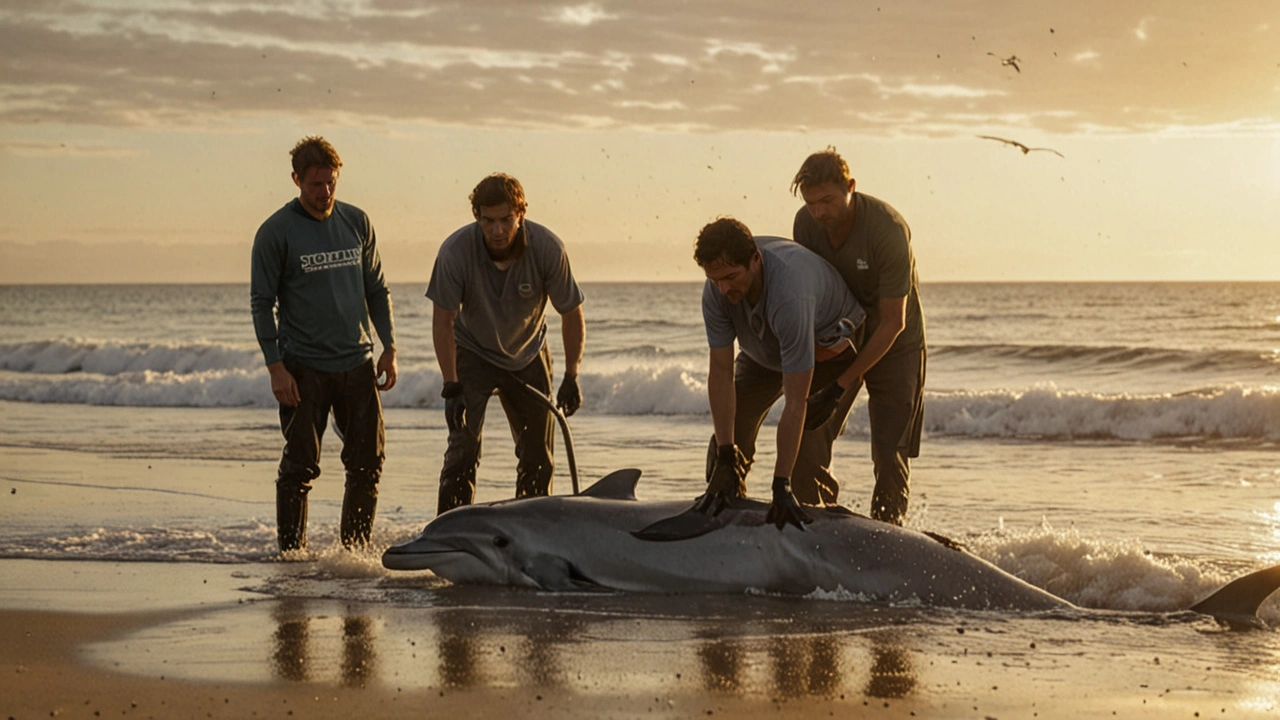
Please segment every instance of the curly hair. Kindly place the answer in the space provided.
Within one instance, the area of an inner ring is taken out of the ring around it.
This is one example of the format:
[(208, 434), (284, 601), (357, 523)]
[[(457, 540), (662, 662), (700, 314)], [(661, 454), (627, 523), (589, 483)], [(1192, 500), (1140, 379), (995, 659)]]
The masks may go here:
[(701, 229), (695, 243), (694, 259), (700, 267), (704, 268), (717, 261), (739, 266), (748, 266), (753, 255), (757, 250), (753, 235), (745, 224), (729, 216), (721, 216)]
[(508, 203), (515, 212), (522, 213), (527, 210), (527, 204), (523, 188), (517, 179), (504, 173), (493, 173), (485, 178), (477, 185), (469, 196), (474, 216), (478, 218), (481, 207), (491, 207)]
[(337, 170), (342, 167), (342, 162), (335, 148), (321, 136), (307, 136), (300, 140), (291, 151), (293, 172), (300, 178), (304, 177), (309, 169), (313, 167), (325, 167)]

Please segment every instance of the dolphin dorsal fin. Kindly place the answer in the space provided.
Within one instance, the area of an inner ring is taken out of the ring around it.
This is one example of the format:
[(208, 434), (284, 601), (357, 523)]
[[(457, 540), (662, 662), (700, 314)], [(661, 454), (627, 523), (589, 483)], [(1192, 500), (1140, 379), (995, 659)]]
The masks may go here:
[(641, 470), (632, 468), (615, 470), (599, 480), (586, 490), (581, 492), (580, 495), (602, 499), (627, 500), (636, 501), (635, 488), (641, 475)]
[(1258, 625), (1262, 623), (1257, 616), (1257, 611), (1260, 604), (1280, 587), (1280, 564), (1244, 576), (1229, 583), (1207, 598), (1194, 605), (1190, 609), (1197, 612), (1209, 615), (1229, 623), (1242, 623), (1246, 625)]

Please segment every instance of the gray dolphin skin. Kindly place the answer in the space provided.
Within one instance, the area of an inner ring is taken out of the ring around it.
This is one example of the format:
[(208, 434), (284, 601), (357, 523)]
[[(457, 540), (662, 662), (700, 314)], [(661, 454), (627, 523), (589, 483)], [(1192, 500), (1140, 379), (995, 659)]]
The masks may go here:
[[(764, 522), (767, 503), (740, 499), (714, 518), (690, 510), (690, 501), (638, 502), (634, 493), (641, 471), (628, 468), (610, 474), (579, 495), (508, 500), (456, 508), (433, 519), (415, 540), (388, 548), (382, 558), (384, 567), (395, 570), (429, 570), (453, 583), (516, 586), (551, 591), (605, 590), (644, 593), (744, 593), (750, 591), (803, 596), (818, 590), (849, 593), (873, 603), (903, 603), (980, 610), (1039, 611), (1076, 608), (1071, 603), (1031, 585), (943, 539), (857, 515), (842, 508), (807, 508), (814, 520), (801, 530), (789, 526), (782, 532)], [(1238, 579), (1191, 609), (1236, 623), (1257, 624), (1256, 607), (1280, 585), (1280, 565)]]

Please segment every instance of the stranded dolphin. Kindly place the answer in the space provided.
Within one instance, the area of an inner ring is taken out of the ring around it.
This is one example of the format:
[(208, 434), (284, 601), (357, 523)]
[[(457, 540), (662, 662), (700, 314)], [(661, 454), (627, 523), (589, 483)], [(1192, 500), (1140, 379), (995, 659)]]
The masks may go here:
[[(641, 471), (632, 469), (609, 474), (580, 495), (517, 499), (456, 508), (433, 519), (415, 540), (388, 548), (381, 559), (386, 568), (398, 570), (428, 569), (454, 583), (512, 585), (552, 591), (605, 590), (652, 593), (741, 593), (749, 590), (795, 595), (842, 590), (876, 602), (916, 602), (927, 605), (970, 609), (1036, 611), (1075, 608), (1072, 604), (1019, 579), (941, 538), (858, 516), (843, 508), (807, 508), (813, 519), (802, 531), (791, 527), (782, 532), (764, 522), (767, 503), (739, 499), (714, 518), (689, 510), (689, 501), (639, 502), (633, 493)], [(1232, 621), (1257, 624), (1257, 606), (1280, 586), (1280, 565), (1236, 580), (1191, 609)]]

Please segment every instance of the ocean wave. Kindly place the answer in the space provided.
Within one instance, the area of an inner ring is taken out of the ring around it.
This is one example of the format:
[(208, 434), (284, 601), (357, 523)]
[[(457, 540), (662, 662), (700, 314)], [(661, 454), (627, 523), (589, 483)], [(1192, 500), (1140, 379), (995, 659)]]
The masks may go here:
[(926, 395), (925, 431), (934, 435), (968, 437), (1024, 438), (1046, 440), (1111, 439), (1132, 441), (1192, 439), (1274, 441), (1280, 439), (1280, 387), (1245, 388), (1239, 385), (1174, 394), (1133, 395), (1062, 391), (1050, 384), (1023, 391), (998, 391), (931, 393)]
[(1236, 349), (1197, 350), (1119, 345), (1099, 346), (1076, 344), (993, 344), (930, 345), (930, 361), (962, 359), (971, 362), (1005, 363), (1010, 361), (1050, 365), (1057, 364), (1069, 365), (1074, 369), (1092, 367), (1110, 369), (1150, 369), (1161, 368), (1180, 372), (1195, 373), (1210, 369), (1245, 371), (1258, 371), (1274, 375), (1280, 373), (1280, 350), (1260, 352), (1256, 350)]
[(71, 339), (8, 344), (0, 344), (0, 369), (21, 373), (44, 374), (91, 373), (109, 376), (149, 371), (160, 373), (188, 374), (230, 370), (248, 370), (261, 366), (261, 354), (257, 347), (237, 347), (214, 343), (126, 343)]
[[(925, 433), (941, 437), (1032, 439), (1042, 441), (1105, 440), (1137, 441), (1226, 440), (1273, 442), (1280, 440), (1280, 384), (1250, 387), (1234, 384), (1178, 393), (1138, 394), (1062, 390), (1049, 383), (1028, 389), (926, 392)], [(186, 372), (131, 371), (107, 375), (84, 372), (53, 375), (0, 372), (0, 401), (143, 407), (276, 407), (265, 368)], [(579, 380), (585, 399), (580, 415), (645, 416), (708, 415), (704, 371), (685, 366), (647, 367), (635, 366), (612, 372), (581, 374)], [(401, 367), (397, 387), (382, 396), (386, 408), (440, 408), (441, 375), (433, 366)], [(865, 392), (857, 400), (849, 419), (848, 434), (865, 437), (869, 430)], [(769, 420), (775, 422), (781, 406), (779, 402)]]

